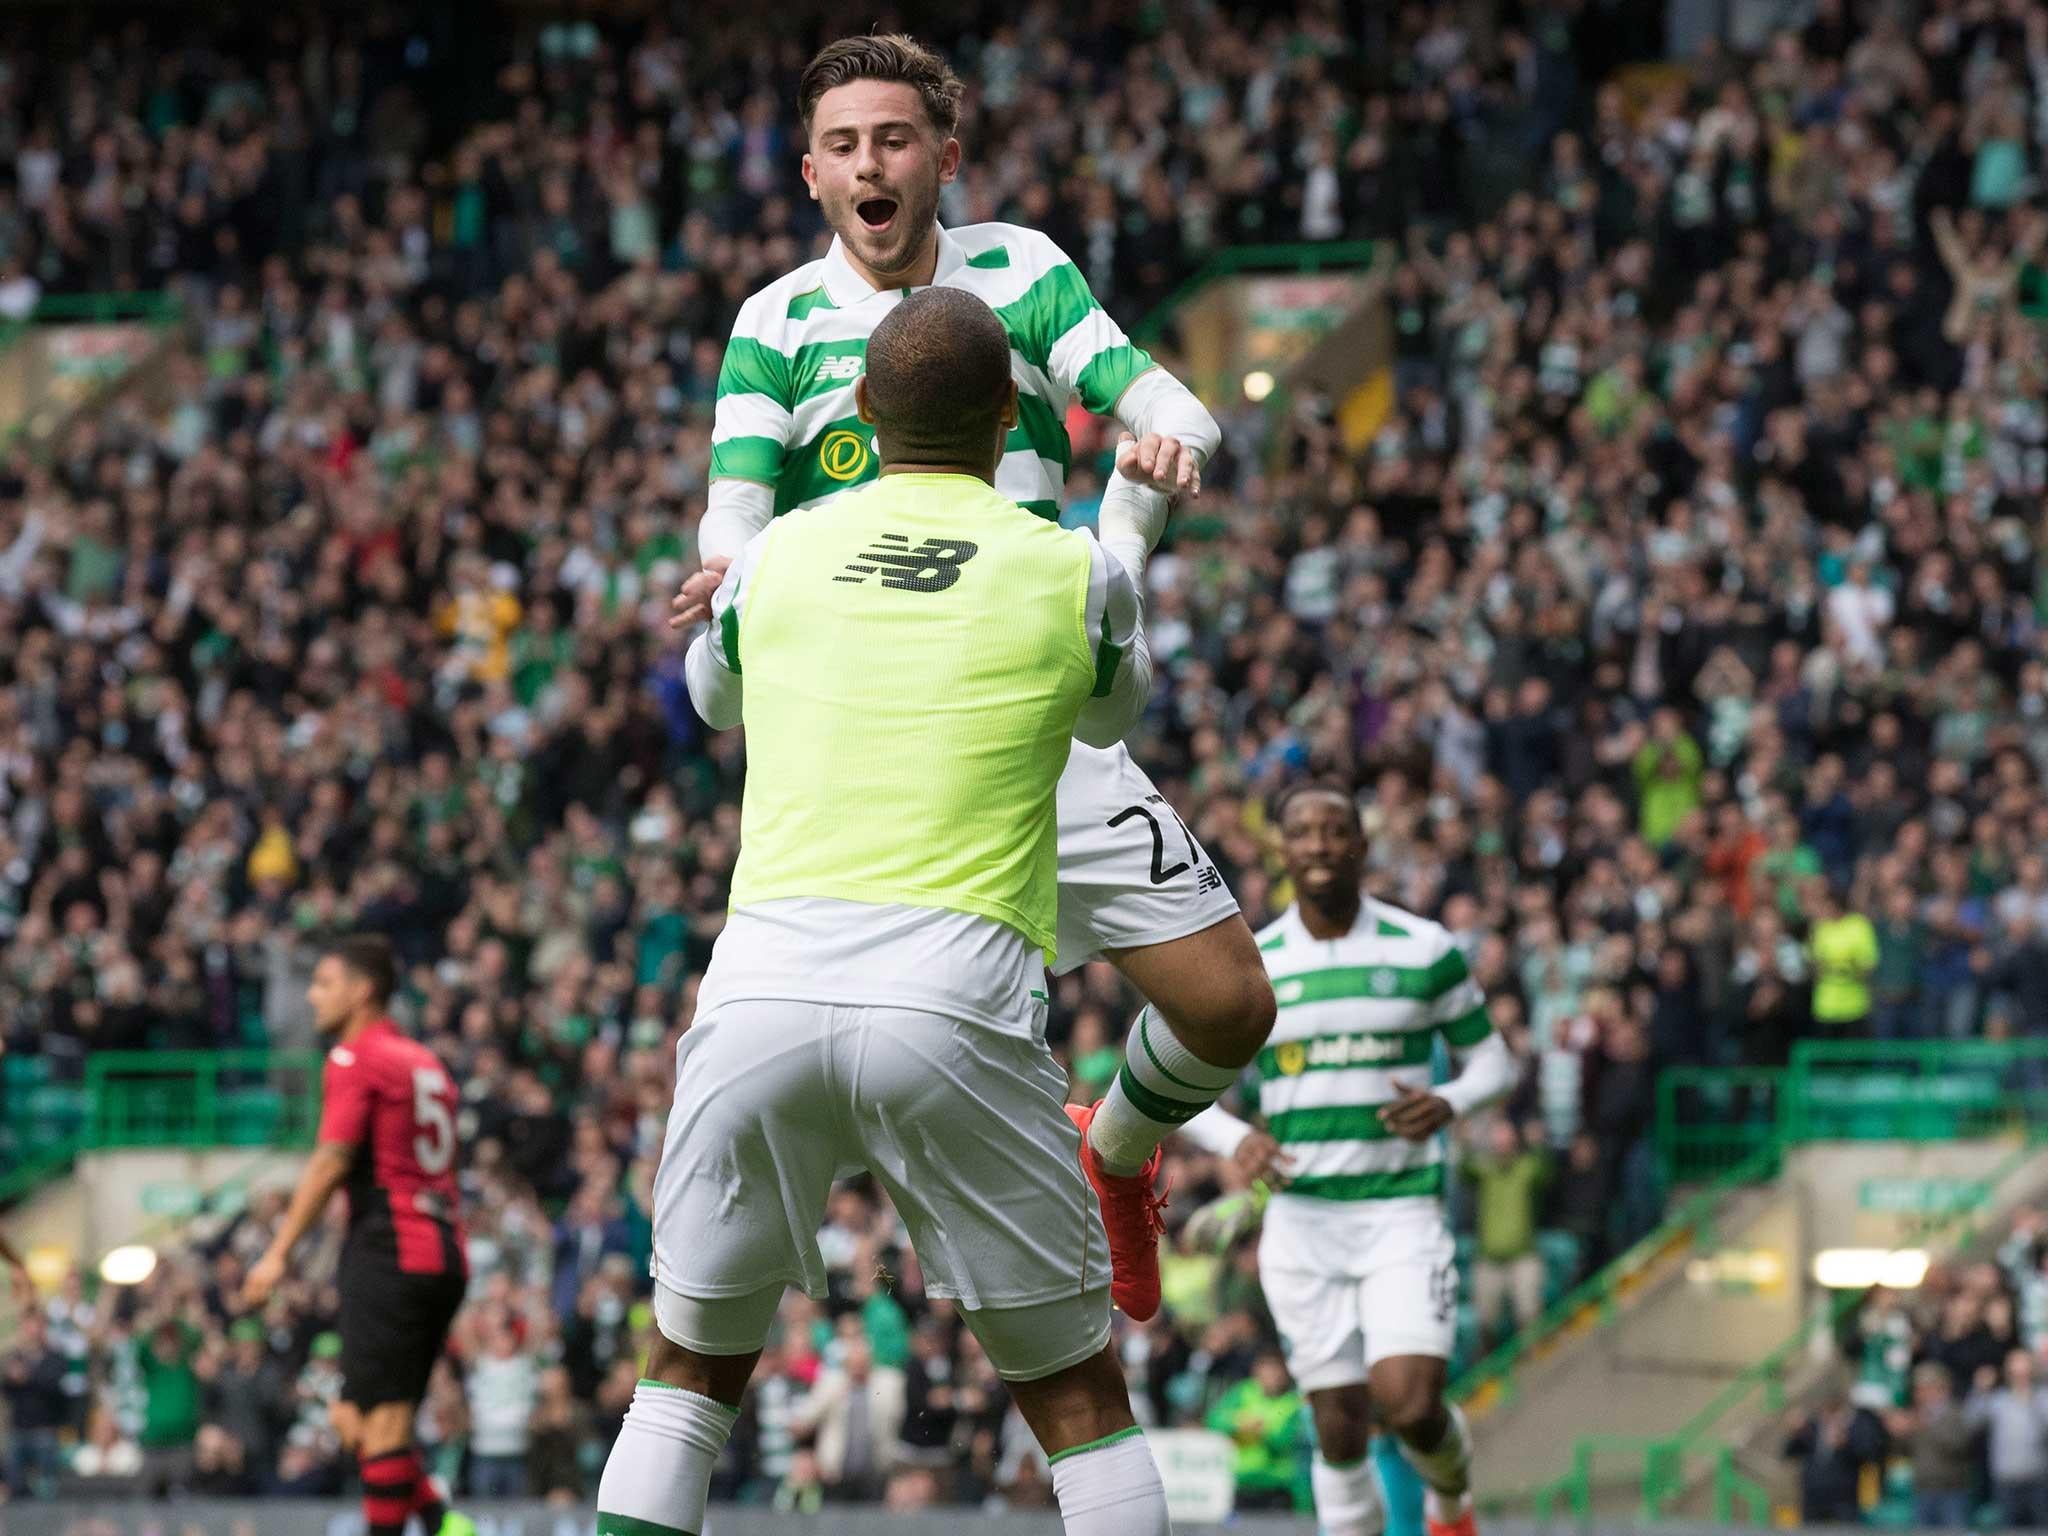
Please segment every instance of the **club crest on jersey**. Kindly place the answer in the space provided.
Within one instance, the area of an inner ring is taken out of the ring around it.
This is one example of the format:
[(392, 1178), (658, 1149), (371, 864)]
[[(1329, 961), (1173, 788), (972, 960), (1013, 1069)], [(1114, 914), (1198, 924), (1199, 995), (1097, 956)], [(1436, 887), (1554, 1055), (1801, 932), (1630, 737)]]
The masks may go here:
[(1373, 970), (1368, 981), (1368, 985), (1375, 996), (1384, 997), (1392, 996), (1398, 989), (1398, 978), (1392, 970), (1384, 968)]
[(859, 478), (868, 467), (870, 452), (867, 442), (856, 432), (839, 428), (825, 435), (819, 446), (819, 465), (823, 473), (836, 481), (848, 482)]
[(897, 590), (932, 593), (947, 590), (958, 580), (961, 567), (978, 553), (978, 545), (968, 541), (926, 537), (914, 549), (905, 535), (886, 532), (877, 536), (873, 545), (844, 567), (847, 574), (832, 577), (835, 583), (862, 584), (879, 570), (883, 587)]

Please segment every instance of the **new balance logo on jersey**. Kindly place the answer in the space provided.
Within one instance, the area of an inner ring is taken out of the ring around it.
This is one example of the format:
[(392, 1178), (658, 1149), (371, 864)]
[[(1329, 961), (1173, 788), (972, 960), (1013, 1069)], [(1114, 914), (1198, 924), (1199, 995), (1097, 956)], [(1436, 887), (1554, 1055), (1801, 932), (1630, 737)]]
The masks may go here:
[(861, 355), (846, 355), (826, 358), (819, 362), (815, 371), (815, 378), (822, 381), (845, 382), (858, 377), (862, 371), (864, 360)]
[(913, 549), (905, 535), (886, 533), (878, 536), (874, 548), (864, 551), (844, 568), (851, 574), (835, 576), (833, 581), (860, 585), (879, 570), (883, 587), (899, 590), (932, 593), (946, 590), (957, 582), (961, 567), (978, 552), (978, 545), (967, 541), (927, 538)]

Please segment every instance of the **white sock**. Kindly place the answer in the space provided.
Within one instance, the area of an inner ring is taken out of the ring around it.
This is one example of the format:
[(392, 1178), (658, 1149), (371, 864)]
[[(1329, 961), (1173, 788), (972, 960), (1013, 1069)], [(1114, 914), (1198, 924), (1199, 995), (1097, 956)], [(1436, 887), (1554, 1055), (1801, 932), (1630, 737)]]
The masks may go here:
[(1165, 1019), (1150, 1007), (1141, 1011), (1127, 1035), (1126, 1060), (1092, 1120), (1089, 1141), (1106, 1172), (1124, 1177), (1140, 1172), (1156, 1147), (1167, 1137), (1212, 1104), (1233, 1084), (1240, 1069), (1220, 1067), (1201, 1060), (1176, 1037)]
[(1456, 1520), (1463, 1512), (1470, 1483), (1471, 1446), (1466, 1421), (1460, 1408), (1451, 1405), (1448, 1409), (1449, 1426), (1435, 1450), (1425, 1454), (1403, 1441), (1398, 1442), (1402, 1454), (1425, 1485), (1425, 1512), (1429, 1519), (1445, 1522)]
[(1067, 1536), (1171, 1536), (1166, 1500), (1159, 1472), (1140, 1428), (1134, 1427), (1050, 1457), (1054, 1490)]
[(1381, 1536), (1385, 1519), (1370, 1451), (1355, 1462), (1334, 1466), (1317, 1453), (1311, 1463), (1311, 1482), (1315, 1509), (1322, 1536)]
[(643, 1379), (639, 1384), (602, 1474), (597, 1502), (596, 1536), (700, 1536), (711, 1474), (736, 1421), (739, 1412), (696, 1393)]

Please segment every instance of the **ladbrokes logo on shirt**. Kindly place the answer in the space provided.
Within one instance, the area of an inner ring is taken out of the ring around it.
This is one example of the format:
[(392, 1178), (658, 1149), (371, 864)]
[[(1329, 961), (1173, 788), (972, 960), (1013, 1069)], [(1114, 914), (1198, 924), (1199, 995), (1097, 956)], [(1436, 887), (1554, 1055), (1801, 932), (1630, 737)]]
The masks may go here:
[(1408, 1044), (1399, 1034), (1358, 1034), (1354, 1035), (1320, 1037), (1307, 1041), (1287, 1042), (1274, 1047), (1274, 1063), (1282, 1075), (1292, 1076), (1313, 1068), (1318, 1069), (1380, 1065), (1405, 1062), (1408, 1054)]

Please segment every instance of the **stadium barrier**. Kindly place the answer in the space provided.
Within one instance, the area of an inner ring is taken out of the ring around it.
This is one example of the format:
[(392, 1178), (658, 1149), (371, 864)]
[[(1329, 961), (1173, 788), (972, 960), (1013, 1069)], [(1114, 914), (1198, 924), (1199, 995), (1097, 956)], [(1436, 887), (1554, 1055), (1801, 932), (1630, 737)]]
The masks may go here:
[[(246, 1500), (103, 1504), (58, 1502), (13, 1504), (0, 1509), (0, 1536), (362, 1536), (360, 1507), (336, 1502)], [(1049, 1512), (990, 1514), (964, 1509), (903, 1515), (879, 1508), (832, 1507), (810, 1516), (750, 1508), (715, 1507), (706, 1520), (705, 1536), (1060, 1536), (1061, 1522)], [(1727, 1536), (1731, 1527), (1686, 1521), (1656, 1522), (1606, 1519), (1564, 1522), (1512, 1520), (1488, 1521), (1488, 1536)], [(477, 1520), (479, 1536), (594, 1536), (593, 1515), (532, 1503), (463, 1506)], [(1226, 1526), (1176, 1525), (1176, 1536), (1205, 1536), (1226, 1531), (1232, 1536), (1313, 1536), (1313, 1522), (1306, 1517), (1240, 1516)], [(1814, 1536), (1848, 1536), (1862, 1527), (1805, 1527)], [(1918, 1536), (1904, 1529), (1897, 1536)]]
[(1764, 1179), (1777, 1171), (1761, 1154), (1806, 1142), (1891, 1140), (1936, 1141), (1994, 1137), (2048, 1122), (2048, 1040), (1944, 1040), (1809, 1040), (1795, 1044), (1787, 1067), (1669, 1068), (1659, 1074), (1654, 1144), (1667, 1188), (1716, 1177), (1731, 1167), (1755, 1163)]

